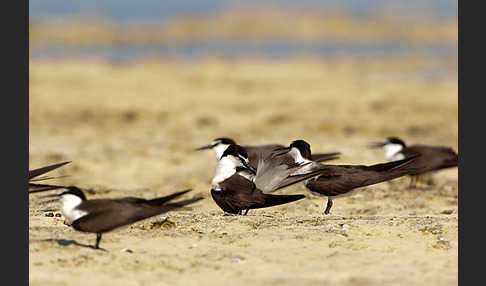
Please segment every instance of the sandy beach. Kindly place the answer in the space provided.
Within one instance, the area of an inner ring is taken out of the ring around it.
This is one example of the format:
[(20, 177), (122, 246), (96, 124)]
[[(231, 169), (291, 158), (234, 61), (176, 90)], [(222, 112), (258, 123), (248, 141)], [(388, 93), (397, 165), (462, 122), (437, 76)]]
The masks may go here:
[[(305, 194), (307, 198), (287, 205), (251, 211), (247, 216), (225, 216), (208, 194), (217, 159), (210, 151), (196, 152), (194, 148), (207, 144), (217, 137), (232, 137), (240, 144), (288, 143), (302, 138), (311, 144), (313, 153), (342, 152), (341, 158), (328, 163), (337, 164), (373, 164), (386, 161), (381, 150), (368, 149), (368, 143), (397, 135), (409, 143), (445, 145), (458, 150), (457, 61), (439, 61), (418, 55), (411, 58), (339, 58), (332, 60), (301, 58), (281, 60), (208, 58), (187, 62), (156, 60), (125, 64), (85, 60), (30, 60), (29, 128), (29, 168), (33, 168), (67, 160), (73, 161), (51, 174), (68, 176), (52, 182), (82, 187), (88, 198), (103, 198), (133, 196), (152, 198), (188, 188), (193, 190), (180, 199), (201, 195), (206, 198), (186, 209), (145, 220), (103, 235), (101, 246), (107, 251), (97, 251), (87, 246), (95, 244), (95, 235), (78, 232), (64, 224), (58, 203), (45, 204), (39, 195), (29, 195), (29, 285), (237, 285), (458, 285), (458, 172), (456, 167), (433, 174), (434, 184), (410, 189), (408, 176), (363, 188), (353, 196), (336, 199), (330, 215), (323, 214), (327, 199), (310, 194), (302, 184), (292, 186), (277, 193)], [(439, 74), (431, 72), (438, 67), (452, 72)]]

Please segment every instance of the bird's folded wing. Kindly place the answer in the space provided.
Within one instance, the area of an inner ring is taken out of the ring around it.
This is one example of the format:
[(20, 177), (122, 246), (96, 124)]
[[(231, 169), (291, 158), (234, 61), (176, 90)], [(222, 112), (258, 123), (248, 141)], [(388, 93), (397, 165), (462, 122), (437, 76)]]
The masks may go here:
[(88, 200), (83, 202), (83, 208), (79, 210), (89, 211), (88, 214), (73, 222), (72, 225), (75, 229), (82, 231), (101, 233), (107, 231), (126, 225), (182, 207), (193, 203), (202, 199), (200, 196), (196, 198), (190, 199), (178, 202), (164, 204), (155, 206), (150, 204), (148, 200), (133, 198), (124, 198), (115, 200), (103, 199)]
[(277, 156), (277, 153), (273, 153), (265, 158), (260, 158), (254, 182), (257, 188), (261, 190), (264, 193), (270, 193), (285, 186), (288, 186), (297, 182), (303, 178), (297, 177), (291, 178), (290, 175), (297, 171), (303, 167), (311, 163), (311, 162), (302, 164), (296, 163), (285, 156)]

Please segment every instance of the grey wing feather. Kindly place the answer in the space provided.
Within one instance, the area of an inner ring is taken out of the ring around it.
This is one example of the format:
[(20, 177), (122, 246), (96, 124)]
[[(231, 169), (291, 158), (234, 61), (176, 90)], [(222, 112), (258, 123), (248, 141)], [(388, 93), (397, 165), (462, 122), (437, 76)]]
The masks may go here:
[(277, 153), (273, 153), (265, 158), (260, 157), (258, 164), (257, 171), (254, 181), (256, 187), (264, 193), (270, 193), (285, 186), (288, 186), (301, 180), (301, 177), (292, 177), (291, 175), (298, 170), (310, 163), (298, 164), (296, 163), (285, 156), (275, 156)]

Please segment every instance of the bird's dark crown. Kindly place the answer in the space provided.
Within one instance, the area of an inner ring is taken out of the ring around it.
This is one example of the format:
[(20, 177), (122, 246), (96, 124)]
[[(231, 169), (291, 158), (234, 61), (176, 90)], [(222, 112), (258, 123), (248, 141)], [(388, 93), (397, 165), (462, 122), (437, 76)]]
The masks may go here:
[(239, 145), (235, 144), (232, 144), (228, 146), (224, 152), (221, 157), (222, 158), (226, 156), (231, 155), (237, 157), (242, 157), (246, 159), (248, 159), (248, 155), (245, 149)]
[(65, 188), (65, 191), (64, 191), (60, 194), (61, 196), (67, 194), (71, 194), (76, 196), (82, 199), (82, 200), (86, 200), (86, 197), (82, 191), (82, 190), (77, 187), (73, 186), (69, 186)]
[(406, 146), (404, 141), (397, 137), (388, 137), (387, 140), (388, 143), (391, 144), (398, 144), (403, 146), (404, 147)]
[(218, 142), (214, 145), (221, 144), (236, 144), (236, 142), (230, 138), (224, 137), (220, 137), (222, 138), (217, 138), (212, 142)]
[(311, 158), (311, 151), (310, 144), (303, 140), (295, 140), (290, 144), (290, 148), (294, 147), (298, 149), (303, 157), (310, 160)]

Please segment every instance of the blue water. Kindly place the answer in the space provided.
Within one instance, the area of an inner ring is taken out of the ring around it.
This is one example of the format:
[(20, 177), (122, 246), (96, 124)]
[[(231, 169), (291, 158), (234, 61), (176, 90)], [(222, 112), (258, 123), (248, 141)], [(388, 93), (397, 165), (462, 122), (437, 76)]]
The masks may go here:
[[(35, 20), (49, 20), (61, 17), (72, 17), (86, 15), (93, 15), (107, 18), (119, 24), (140, 21), (166, 21), (173, 17), (196, 15), (210, 16), (229, 10), (282, 10), (323, 12), (328, 13), (344, 11), (356, 17), (372, 17), (377, 14), (411, 19), (415, 17), (440, 18), (457, 18), (457, 1), (441, 0), (417, 0), (399, 1), (377, 0), (353, 0), (331, 1), (305, 0), (296, 1), (292, 0), (240, 0), (199, 0), (187, 1), (165, 0), (75, 0), (71, 1), (61, 0), (29, 0), (30, 19)], [(440, 58), (457, 58), (457, 43), (438, 43), (414, 45), (397, 41), (380, 41), (369, 43), (352, 42), (344, 43), (324, 41), (316, 43), (297, 42), (290, 40), (243, 41), (223, 39), (209, 39), (193, 41), (182, 44), (173, 43), (152, 45), (120, 44), (109, 46), (92, 46), (81, 48), (70, 48), (54, 45), (30, 47), (31, 58), (61, 58), (65, 57), (88, 58), (101, 58), (116, 62), (133, 61), (145, 58), (156, 57), (184, 59), (192, 59), (205, 56), (228, 57), (243, 57), (254, 56), (272, 58), (306, 55), (328, 58), (343, 56), (379, 57), (390, 56), (406, 56), (417, 52)]]
[(69, 1), (63, 0), (29, 0), (29, 12), (31, 19), (49, 18), (61, 16), (74, 16), (82, 14), (92, 14), (102, 16), (120, 22), (147, 20), (153, 21), (158, 20), (163, 21), (175, 16), (186, 15), (211, 15), (230, 10), (277, 10), (308, 11), (332, 13), (332, 12), (345, 11), (357, 17), (369, 17), (378, 13), (390, 15), (394, 17), (433, 17), (437, 18), (448, 17), (457, 17), (458, 5), (457, 1), (447, 0), (404, 0), (400, 1), (378, 0), (342, 0), (336, 1), (302, 0), (242, 0), (238, 1), (232, 0), (194, 0), (190, 1), (168, 0), (76, 0)]
[(442, 43), (410, 46), (408, 43), (392, 42), (348, 43), (325, 42), (311, 43), (306, 43), (287, 41), (272, 41), (250, 42), (231, 40), (209, 40), (197, 41), (181, 44), (167, 44), (145, 45), (129, 44), (107, 46), (69, 47), (52, 45), (32, 47), (30, 51), (31, 58), (49, 58), (53, 59), (66, 57), (75, 58), (92, 58), (107, 59), (114, 62), (124, 62), (150, 58), (193, 59), (209, 56), (232, 58), (237, 57), (256, 57), (277, 58), (301, 56), (319, 56), (329, 58), (345, 56), (379, 57), (396, 56), (407, 56), (415, 52), (419, 52), (428, 56), (438, 58), (457, 58), (457, 45)]

